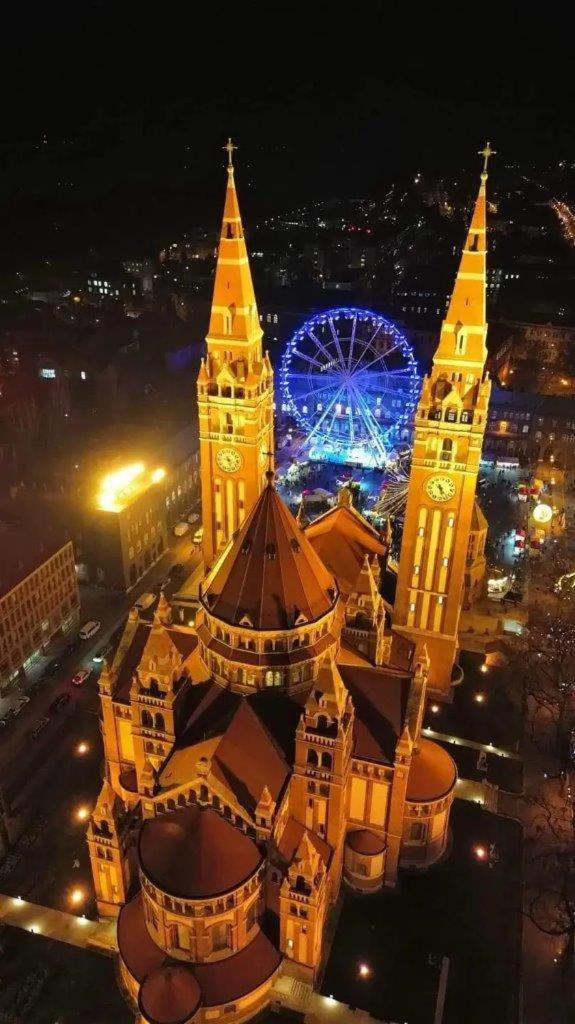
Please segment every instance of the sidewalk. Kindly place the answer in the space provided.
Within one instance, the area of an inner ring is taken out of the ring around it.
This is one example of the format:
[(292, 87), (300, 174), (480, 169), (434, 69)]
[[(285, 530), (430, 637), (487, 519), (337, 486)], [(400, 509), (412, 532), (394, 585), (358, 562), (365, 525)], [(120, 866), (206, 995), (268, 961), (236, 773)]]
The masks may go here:
[(0, 893), (0, 922), (37, 934), (85, 949), (90, 949), (112, 957), (117, 952), (116, 933), (116, 920), (112, 919), (100, 922), (38, 905), (18, 898), (9, 897)]

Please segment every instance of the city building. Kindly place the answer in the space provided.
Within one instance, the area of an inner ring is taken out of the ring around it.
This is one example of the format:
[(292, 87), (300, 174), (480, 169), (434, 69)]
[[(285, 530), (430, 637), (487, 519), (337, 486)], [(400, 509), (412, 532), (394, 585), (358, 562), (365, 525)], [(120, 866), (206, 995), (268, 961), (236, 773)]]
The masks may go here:
[(163, 467), (148, 468), (142, 461), (118, 468), (102, 478), (95, 500), (91, 529), (92, 555), (97, 565), (97, 579), (100, 584), (119, 589), (130, 589), (162, 555), (167, 546), (167, 530), (165, 472)]
[(487, 163), (491, 151), (487, 145), (481, 183), (455, 283), (430, 374), (424, 378), (415, 417), (413, 450), (393, 616), (394, 628), (417, 644), (425, 643), (430, 660), (429, 686), (437, 693), (448, 696), (458, 647), (458, 627), (466, 574), (470, 558), (477, 565), (473, 573), (473, 590), (477, 589), (483, 551), (469, 546), (473, 531), (485, 537), (485, 532), (472, 526), (481, 514), (476, 508), (476, 486), (487, 419), (491, 384), (486, 369), (486, 197)]
[(0, 693), (25, 674), (38, 660), (52, 639), (77, 627), (80, 606), (72, 543), (50, 528), (35, 515), (15, 505), (0, 508)]
[(86, 294), (89, 301), (98, 304), (109, 302), (133, 303), (139, 300), (151, 286), (149, 282), (150, 274), (145, 272), (141, 274), (135, 274), (122, 266), (105, 269), (95, 270), (88, 275), (86, 286)]
[(487, 463), (508, 460), (527, 467), (532, 467), (542, 460), (552, 459), (557, 465), (572, 471), (575, 467), (575, 418), (572, 397), (544, 395), (493, 386), (482, 459)]
[[(364, 895), (395, 884), (399, 865), (422, 871), (446, 854), (457, 771), (449, 754), (422, 734), (429, 665), (425, 643), (416, 645), (392, 630), (380, 591), (380, 575), (387, 563), (388, 545), (354, 508), (348, 488), (341, 491), (336, 506), (305, 528), (289, 511), (274, 487), (274, 473), (256, 451), (243, 457), (245, 439), (233, 431), (226, 441), (229, 459), (204, 458), (210, 436), (202, 438), (202, 497), (207, 523), (221, 473), (241, 473), (252, 504), (241, 510), (230, 495), (231, 536), (221, 551), (209, 548), (194, 626), (173, 625), (169, 604), (162, 594), (152, 623), (141, 621), (133, 608), (111, 665), (105, 665), (99, 681), (106, 776), (89, 824), (88, 842), (99, 914), (118, 917), (119, 979), (140, 1024), (168, 1024), (247, 1019), (269, 1004), (278, 970), (314, 985), (320, 968), (328, 912), (337, 900), (342, 882)], [(257, 315), (243, 249), (232, 173), (230, 169), (223, 234), (236, 242), (220, 252), (219, 273), (242, 274), (246, 306), (232, 341), (223, 342), (221, 317), (227, 315), (216, 286), (213, 327), (208, 338), (208, 352), (228, 346), (235, 358), (217, 360), (219, 388), (233, 388), (233, 416), (252, 411), (254, 398), (248, 387), (238, 394), (240, 344), (257, 358), (258, 383), (267, 411), (272, 393), (271, 373), (261, 366)], [(218, 380), (210, 365), (199, 383), (199, 401), (209, 406), (206, 381)], [(213, 394), (218, 415), (227, 395)], [(220, 549), (217, 526), (211, 544)]]

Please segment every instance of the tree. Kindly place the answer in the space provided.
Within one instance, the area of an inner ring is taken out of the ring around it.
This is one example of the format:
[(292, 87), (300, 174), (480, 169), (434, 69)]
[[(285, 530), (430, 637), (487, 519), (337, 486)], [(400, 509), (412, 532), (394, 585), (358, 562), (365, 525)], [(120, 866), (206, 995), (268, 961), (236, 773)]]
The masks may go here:
[(573, 821), (573, 809), (569, 776), (563, 772), (559, 779), (545, 780), (535, 797), (526, 798), (531, 807), (532, 815), (527, 842), (532, 844), (530, 855), (525, 858), (526, 868), (526, 913), (539, 930), (550, 936), (564, 937), (563, 956), (566, 965), (571, 964), (575, 950), (575, 851)]
[(525, 730), (532, 741), (541, 752), (549, 753), (558, 759), (562, 769), (569, 770), (571, 763), (571, 737), (575, 720), (575, 624), (562, 616), (560, 607), (558, 610), (540, 610), (532, 616), (525, 634), (515, 646), (511, 677), (519, 691)]

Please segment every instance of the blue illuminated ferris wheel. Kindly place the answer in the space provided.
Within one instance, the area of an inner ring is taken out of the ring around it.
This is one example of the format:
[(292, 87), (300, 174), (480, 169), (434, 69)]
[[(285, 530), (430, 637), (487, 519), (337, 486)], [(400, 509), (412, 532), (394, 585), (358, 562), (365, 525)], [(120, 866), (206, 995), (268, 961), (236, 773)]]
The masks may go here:
[(361, 464), (367, 467), (384, 468), (395, 461), (410, 434), (410, 427), (420, 388), (420, 380), (413, 351), (403, 333), (386, 318), (372, 311), (353, 307), (339, 307), (317, 314), (303, 324), (288, 342), (280, 367), (280, 387), (282, 395), (282, 411), (293, 418), (305, 435), (304, 446), (312, 459)]

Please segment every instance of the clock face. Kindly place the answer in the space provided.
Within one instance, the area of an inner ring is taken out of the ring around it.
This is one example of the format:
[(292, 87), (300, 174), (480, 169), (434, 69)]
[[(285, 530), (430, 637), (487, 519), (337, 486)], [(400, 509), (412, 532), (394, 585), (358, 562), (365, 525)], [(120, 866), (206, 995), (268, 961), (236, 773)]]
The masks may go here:
[(454, 481), (450, 477), (443, 475), (434, 475), (429, 478), (425, 485), (425, 489), (428, 496), (433, 500), (437, 502), (444, 502), (450, 500), (455, 495), (456, 489)]
[(243, 462), (241, 454), (236, 449), (230, 448), (225, 448), (218, 451), (216, 457), (216, 461), (219, 468), (224, 472), (230, 473), (238, 471), (241, 467)]

